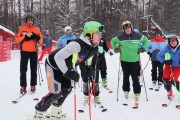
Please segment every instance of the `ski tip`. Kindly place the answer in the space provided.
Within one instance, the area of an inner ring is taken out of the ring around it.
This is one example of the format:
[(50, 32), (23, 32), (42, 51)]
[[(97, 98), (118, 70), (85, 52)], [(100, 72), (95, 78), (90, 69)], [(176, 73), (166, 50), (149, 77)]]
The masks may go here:
[(149, 90), (153, 90), (153, 88), (149, 88)]
[(16, 104), (18, 102), (16, 101), (10, 101), (14, 104)]
[(84, 110), (78, 110), (79, 113), (84, 113)]
[(32, 99), (36, 101), (40, 99), (37, 98)]
[(103, 109), (102, 112), (108, 111), (107, 110), (107, 109)]
[(128, 106), (128, 104), (126, 103), (121, 104), (124, 106)]
[(155, 91), (159, 91), (159, 89), (155, 89)]
[(176, 108), (179, 109), (180, 109), (180, 105), (176, 105)]
[(131, 107), (134, 109), (138, 109), (138, 107), (136, 106)]
[(168, 107), (168, 105), (166, 104), (162, 104), (162, 107)]
[(113, 93), (113, 91), (109, 91), (109, 93)]

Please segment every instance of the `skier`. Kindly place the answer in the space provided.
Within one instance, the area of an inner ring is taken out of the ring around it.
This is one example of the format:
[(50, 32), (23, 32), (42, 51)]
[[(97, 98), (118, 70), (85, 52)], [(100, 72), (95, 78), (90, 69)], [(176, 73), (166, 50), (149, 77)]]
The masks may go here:
[(28, 13), (25, 18), (25, 22), (27, 22), (20, 27), (19, 28), (18, 32), (15, 38), (17, 43), (20, 43), (21, 49), (20, 53), (21, 57), (20, 64), (20, 84), (21, 88), (20, 89), (20, 93), (22, 94), (26, 93), (27, 81), (26, 75), (28, 63), (29, 58), (30, 59), (30, 63), (31, 77), (31, 83), (30, 81), (31, 90), (33, 93), (36, 89), (37, 81), (37, 63), (38, 59), (37, 46), (38, 43), (41, 44), (43, 43), (43, 38), (41, 33), (39, 29), (34, 25), (34, 21), (35, 19), (33, 15), (34, 14)]
[[(159, 30), (155, 32), (155, 37), (149, 41), (147, 46), (146, 51), (150, 58), (151, 58), (152, 64), (151, 77), (152, 75), (152, 84), (153, 84), (152, 88), (149, 89), (153, 89), (156, 85), (156, 83), (158, 84), (158, 88), (160, 88), (160, 87), (163, 83), (162, 79), (163, 71), (163, 65), (164, 67), (163, 63), (161, 63), (157, 60), (156, 56), (160, 50), (162, 50), (167, 44), (166, 40), (164, 39), (163, 38), (161, 33)], [(157, 74), (157, 68), (158, 70), (158, 77)]]
[[(139, 61), (140, 59), (139, 54), (140, 52), (144, 52), (146, 48), (148, 40), (147, 37), (144, 36), (139, 33), (135, 32), (134, 33), (133, 27), (130, 21), (125, 21), (122, 23), (122, 27), (124, 32), (121, 34), (112, 38), (111, 42), (112, 48), (113, 48), (115, 52), (120, 52), (120, 57), (121, 65), (123, 72), (123, 83), (122, 90), (123, 88), (125, 98), (128, 98), (129, 93), (130, 89), (130, 85), (129, 76), (131, 75), (133, 83), (133, 88), (135, 101), (138, 101), (141, 91), (140, 83), (138, 79), (139, 69)], [(139, 47), (140, 42), (142, 44), (142, 48), (140, 50)], [(120, 44), (120, 48), (117, 47), (118, 44)]]
[(101, 34), (104, 32), (104, 27), (99, 22), (91, 21), (90, 22), (86, 22), (83, 28), (83, 32), (79, 38), (74, 40), (69, 40), (67, 45), (52, 52), (47, 58), (45, 63), (48, 82), (49, 93), (45, 96), (42, 99), (35, 107), (35, 113), (33, 117), (34, 120), (44, 119), (46, 113), (50, 106), (51, 106), (50, 117), (56, 119), (61, 119), (62, 109), (61, 111), (61, 106), (65, 100), (66, 98), (70, 93), (72, 88), (71, 87), (71, 80), (77, 83), (79, 79), (79, 75), (76, 70), (75, 67), (79, 65), (80, 63), (90, 59), (93, 55), (97, 54), (98, 50), (98, 45), (100, 40), (102, 36)]
[(59, 38), (57, 43), (56, 46), (57, 48), (61, 48), (66, 46), (68, 40), (72, 40), (77, 38), (76, 37), (72, 32), (72, 28), (70, 26), (66, 26), (64, 29), (65, 34)]
[(39, 62), (42, 62), (42, 60), (44, 56), (46, 53), (50, 54), (51, 53), (52, 45), (52, 39), (49, 35), (49, 30), (44, 29), (46, 30), (44, 30), (43, 41), (43, 45), (41, 54), (39, 58)]
[(168, 45), (162, 50), (157, 54), (157, 58), (160, 62), (165, 64), (165, 66), (163, 72), (163, 76), (164, 86), (167, 91), (168, 100), (173, 98), (172, 83), (175, 86), (178, 91), (180, 91), (179, 84), (180, 86), (180, 83), (178, 79), (180, 75), (180, 44), (178, 39), (176, 35), (172, 34), (169, 35), (165, 37), (168, 39)]

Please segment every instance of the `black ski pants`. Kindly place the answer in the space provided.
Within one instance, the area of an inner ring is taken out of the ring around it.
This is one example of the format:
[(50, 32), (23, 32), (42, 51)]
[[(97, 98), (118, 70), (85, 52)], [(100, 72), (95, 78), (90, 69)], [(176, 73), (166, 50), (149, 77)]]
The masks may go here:
[(133, 84), (133, 89), (134, 93), (138, 93), (138, 95), (141, 91), (140, 83), (138, 78), (139, 70), (139, 61), (135, 62), (129, 62), (121, 61), (121, 64), (123, 72), (123, 84), (122, 88), (124, 92), (125, 91), (129, 92), (130, 90), (130, 82), (129, 78), (131, 74), (131, 76)]
[(34, 86), (37, 85), (37, 62), (38, 58), (37, 56), (37, 52), (29, 52), (21, 51), (20, 53), (21, 57), (20, 64), (20, 86), (26, 87), (27, 85), (27, 81), (26, 74), (28, 66), (28, 62), (30, 59), (30, 68), (31, 72), (30, 70), (31, 77), (30, 82), (30, 86)]
[[(163, 64), (158, 61), (152, 61), (152, 70), (151, 71), (152, 81), (164, 82), (162, 81), (163, 69), (163, 65), (165, 64)], [(158, 71), (158, 76), (157, 73), (157, 69)]]

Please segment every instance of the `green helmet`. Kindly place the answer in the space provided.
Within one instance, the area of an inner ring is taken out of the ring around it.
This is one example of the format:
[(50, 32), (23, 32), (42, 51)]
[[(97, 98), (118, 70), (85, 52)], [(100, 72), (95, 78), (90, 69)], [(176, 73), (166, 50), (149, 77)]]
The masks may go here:
[(86, 22), (84, 26), (83, 31), (86, 36), (90, 37), (91, 40), (92, 38), (92, 34), (95, 32), (99, 33), (100, 34), (101, 34), (106, 31), (104, 31), (104, 27), (101, 23), (94, 21), (88, 21), (90, 22)]

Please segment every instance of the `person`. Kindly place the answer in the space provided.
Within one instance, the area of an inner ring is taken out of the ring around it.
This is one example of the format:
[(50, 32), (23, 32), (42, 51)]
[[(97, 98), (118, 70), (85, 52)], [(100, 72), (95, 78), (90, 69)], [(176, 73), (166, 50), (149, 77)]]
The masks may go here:
[[(144, 36), (137, 32), (134, 32), (132, 24), (130, 21), (125, 21), (122, 23), (123, 33), (119, 35), (112, 38), (111, 41), (111, 45), (115, 53), (116, 52), (120, 52), (120, 57), (121, 65), (123, 73), (123, 83), (122, 90), (123, 88), (125, 98), (128, 98), (129, 93), (130, 89), (130, 85), (129, 76), (131, 75), (133, 83), (133, 87), (134, 95), (135, 100), (138, 101), (141, 91), (140, 83), (138, 78), (139, 72), (139, 62), (140, 58), (139, 53), (145, 51), (148, 41), (147, 37)], [(140, 46), (142, 46), (140, 50), (139, 46), (141, 43), (142, 45)], [(120, 47), (118, 48), (117, 46), (119, 43)]]
[[(155, 84), (158, 84), (158, 88), (160, 88), (160, 87), (163, 83), (162, 78), (163, 72), (163, 68), (164, 64), (159, 62), (156, 57), (156, 56), (160, 50), (162, 50), (167, 44), (166, 40), (162, 37), (161, 30), (160, 32), (159, 30), (155, 32), (155, 37), (149, 41), (147, 46), (146, 51), (150, 58), (151, 58), (152, 64), (151, 77), (152, 75), (152, 88), (149, 89), (155, 89), (153, 88), (157, 85)], [(157, 73), (157, 68), (158, 70), (158, 76)]]
[(66, 46), (68, 40), (72, 40), (77, 38), (76, 37), (72, 32), (72, 28), (70, 26), (66, 26), (64, 29), (65, 34), (59, 38), (57, 43), (56, 46), (57, 48), (61, 48)]
[(52, 45), (52, 39), (49, 35), (49, 30), (46, 30), (45, 28), (43, 38), (43, 43), (42, 50), (41, 54), (39, 58), (39, 62), (42, 62), (42, 60), (44, 56), (46, 53), (49, 54), (51, 53)]
[(172, 34), (171, 34), (167, 36), (166, 37), (168, 41), (168, 45), (162, 50), (158, 53), (156, 57), (160, 62), (165, 64), (163, 72), (163, 77), (164, 87), (167, 91), (167, 95), (168, 99), (172, 99), (173, 97), (172, 85), (174, 85), (179, 92), (180, 90), (179, 86), (180, 84), (180, 83), (178, 79), (180, 75), (180, 46), (179, 48), (180, 44), (179, 41), (176, 35)]
[(30, 81), (31, 90), (33, 93), (36, 89), (37, 81), (37, 59), (38, 61), (37, 55), (38, 57), (37, 51), (37, 47), (38, 43), (41, 44), (43, 43), (43, 38), (41, 33), (39, 29), (34, 25), (34, 21), (35, 19), (33, 15), (34, 14), (28, 13), (25, 18), (26, 23), (19, 27), (18, 33), (17, 33), (15, 38), (17, 43), (19, 43), (21, 47), (20, 56), (21, 56), (20, 63), (20, 87), (21, 85), (20, 92), (21, 94), (26, 93), (27, 81), (26, 75), (28, 63), (28, 62), (30, 58), (30, 62), (31, 78), (31, 83)]
[(97, 54), (98, 50), (98, 45), (104, 31), (104, 27), (99, 22), (93, 21), (88, 21), (90, 22), (86, 22), (83, 28), (83, 32), (79, 38), (74, 40), (68, 40), (67, 43), (68, 43), (65, 47), (56, 49), (55, 51), (51, 52), (49, 56), (46, 59), (45, 65), (46, 67), (46, 71), (48, 83), (49, 93), (40, 100), (35, 107), (35, 113), (33, 117), (34, 120), (44, 119), (46, 113), (51, 105), (50, 116), (53, 119), (59, 119), (62, 117), (61, 114), (62, 112), (61, 107), (63, 103), (67, 97), (71, 92), (72, 87), (71, 86), (71, 80), (77, 83), (79, 79), (79, 75), (75, 68), (77, 66), (82, 62), (83, 62), (90, 59), (93, 55)]

